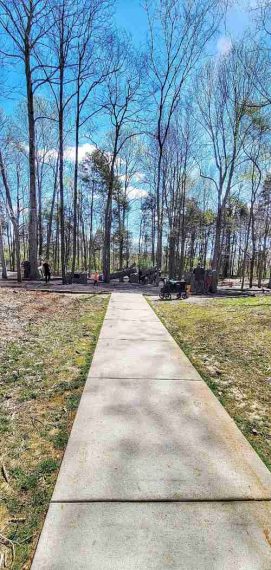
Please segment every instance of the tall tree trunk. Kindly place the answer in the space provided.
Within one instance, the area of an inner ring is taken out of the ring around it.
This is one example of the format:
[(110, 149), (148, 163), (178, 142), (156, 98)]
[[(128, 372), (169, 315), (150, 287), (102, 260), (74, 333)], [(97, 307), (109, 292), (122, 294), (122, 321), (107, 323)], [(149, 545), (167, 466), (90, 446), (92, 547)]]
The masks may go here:
[(58, 157), (57, 159), (56, 168), (54, 182), (53, 194), (51, 204), (49, 219), (47, 235), (46, 254), (46, 258), (49, 259), (50, 253), (51, 238), (52, 232), (53, 217), (55, 205), (56, 195), (57, 191), (58, 175)]
[(152, 265), (154, 268), (155, 264), (155, 240), (156, 236), (155, 227), (155, 209), (153, 206), (151, 213), (152, 230), (151, 239), (151, 253)]
[(251, 228), (252, 248), (252, 253), (250, 263), (250, 264), (249, 287), (252, 288), (253, 284), (254, 270), (256, 255), (256, 241), (255, 222), (255, 218), (253, 208), (251, 211)]
[(113, 192), (115, 169), (115, 162), (117, 157), (116, 153), (118, 134), (117, 135), (115, 141), (114, 149), (110, 171), (110, 175), (109, 179), (107, 201), (106, 200), (105, 218), (104, 237), (103, 260), (103, 273), (105, 283), (110, 283), (110, 266), (111, 254), (110, 250), (111, 246), (111, 237), (112, 215), (112, 204)]
[(175, 265), (176, 255), (175, 256), (176, 250), (176, 246), (175, 229), (173, 226), (170, 231), (169, 239), (168, 252), (168, 266), (169, 278), (174, 278), (176, 273), (176, 269)]
[(162, 155), (162, 149), (160, 149), (159, 152), (158, 164), (157, 175), (156, 201), (157, 225), (157, 235), (156, 258), (156, 263), (158, 271), (162, 269), (162, 241), (163, 237), (162, 224), (162, 208), (160, 196), (161, 182), (161, 177)]
[(13, 228), (15, 243), (16, 266), (17, 272), (17, 281), (20, 282), (22, 281), (21, 272), (20, 245), (19, 229), (16, 216), (14, 212), (9, 185), (6, 174), (5, 168), (1, 151), (0, 152), (0, 169), (4, 188), (5, 188), (6, 195), (8, 207), (10, 218)]
[(186, 235), (185, 220), (185, 212), (186, 198), (186, 194), (185, 187), (182, 188), (181, 203), (181, 216), (180, 220), (181, 224), (181, 230), (180, 235), (181, 239), (181, 243), (180, 260), (179, 269), (178, 273), (180, 278), (184, 277), (183, 276), (184, 271), (185, 251), (185, 239)]
[(2, 270), (2, 279), (7, 279), (7, 271), (5, 258), (4, 251), (3, 237), (2, 228), (2, 224), (0, 221), (0, 255)]
[[(124, 227), (125, 211), (125, 207), (123, 204), (122, 208), (122, 212), (120, 206), (119, 207), (119, 213), (118, 211), (119, 219), (119, 269), (121, 270), (123, 269), (124, 253)], [(120, 279), (123, 281), (123, 278)]]
[(258, 282), (258, 286), (259, 288), (262, 287), (262, 280), (264, 276), (264, 270), (266, 258), (267, 240), (268, 234), (268, 230), (266, 229), (264, 237), (263, 246), (262, 250), (260, 253), (259, 267)]
[(78, 157), (79, 141), (80, 119), (80, 85), (79, 80), (77, 84), (76, 103), (76, 113), (75, 136), (75, 154), (74, 177), (74, 183), (73, 206), (73, 226), (72, 249), (72, 267), (71, 269), (72, 275), (74, 274), (76, 261), (76, 254), (77, 232), (77, 225), (78, 217), (77, 212), (78, 190)]
[(95, 183), (93, 180), (91, 191), (91, 195), (90, 214), (90, 219), (89, 240), (89, 272), (91, 272), (92, 268), (92, 261), (94, 264), (94, 268), (96, 272), (96, 259), (93, 240), (93, 215), (94, 195), (94, 187)]
[(111, 256), (110, 252), (111, 242), (111, 236), (112, 214), (112, 195), (109, 189), (106, 206), (105, 217), (104, 239), (103, 256), (103, 273), (105, 283), (110, 283), (110, 262)]
[(12, 257), (11, 250), (11, 237), (10, 226), (8, 223), (7, 232), (8, 249), (8, 253), (9, 263), (10, 271), (14, 271), (14, 269), (12, 269), (11, 260), (11, 255)]
[(37, 177), (38, 199), (38, 252), (39, 260), (41, 260), (43, 251), (43, 230), (42, 209), (42, 185), (43, 171), (43, 167), (44, 163), (43, 162), (39, 168), (38, 162), (37, 164)]
[(220, 266), (221, 244), (221, 235), (222, 229), (223, 213), (223, 209), (219, 199), (219, 202), (217, 212), (215, 228), (215, 235), (214, 248), (212, 262), (212, 268), (213, 270), (217, 270), (218, 275), (219, 273)]
[(189, 256), (189, 268), (190, 272), (192, 272), (194, 264), (195, 252), (195, 245), (196, 235), (194, 230), (191, 235), (190, 253)]
[[(246, 236), (245, 244), (243, 261), (242, 272), (241, 290), (245, 289), (244, 288), (244, 286), (246, 267), (246, 261), (248, 249), (250, 233), (252, 217), (252, 208), (251, 206), (247, 229)], [(252, 286), (251, 284), (250, 288)]]
[(65, 231), (64, 208), (64, 56), (63, 52), (64, 48), (63, 43), (61, 40), (60, 51), (60, 68), (59, 72), (60, 76), (59, 83), (59, 212), (60, 230), (61, 252), (61, 265), (62, 283), (65, 284), (66, 282), (66, 265), (65, 248)]
[(222, 275), (223, 279), (225, 279), (230, 276), (229, 275), (230, 269), (230, 264), (231, 244), (231, 230), (228, 226), (228, 228), (226, 228), (225, 237), (226, 242), (225, 245), (225, 251), (223, 267)]
[(25, 72), (27, 88), (28, 129), (29, 147), (29, 251), (30, 273), (30, 279), (37, 279), (39, 275), (38, 273), (37, 254), (37, 238), (38, 234), (37, 229), (37, 208), (36, 185), (36, 149), (35, 128), (34, 105), (34, 100), (31, 69), (30, 58), (30, 53), (29, 38), (27, 38), (27, 42), (25, 50)]

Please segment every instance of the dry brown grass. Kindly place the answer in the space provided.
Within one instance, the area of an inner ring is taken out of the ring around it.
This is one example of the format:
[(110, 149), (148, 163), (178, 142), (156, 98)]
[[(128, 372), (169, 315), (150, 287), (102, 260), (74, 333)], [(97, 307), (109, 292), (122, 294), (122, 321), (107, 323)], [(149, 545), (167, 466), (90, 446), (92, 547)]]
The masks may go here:
[(28, 570), (56, 479), (59, 467), (82, 391), (105, 311), (108, 299), (100, 296), (93, 297), (6, 290), (0, 289), (0, 316), (1, 320), (0, 341), (0, 433), (1, 443), (0, 466), (0, 491), (1, 495), (0, 518), (0, 565), (17, 570)]

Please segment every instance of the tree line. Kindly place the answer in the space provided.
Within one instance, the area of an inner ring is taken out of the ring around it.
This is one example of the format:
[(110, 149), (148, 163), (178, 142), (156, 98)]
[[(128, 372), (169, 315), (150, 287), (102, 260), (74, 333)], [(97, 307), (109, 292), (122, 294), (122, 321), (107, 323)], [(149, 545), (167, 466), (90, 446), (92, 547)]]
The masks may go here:
[(114, 0), (0, 0), (0, 44), (2, 80), (2, 108), (0, 122), (0, 250), (3, 278), (7, 268), (17, 271), (18, 281), (22, 279), (21, 264), (25, 259), (30, 261), (30, 278), (37, 279), (40, 260), (48, 259), (55, 274), (61, 275), (65, 284), (67, 272), (100, 270), (109, 282), (111, 269), (122, 269), (133, 262), (143, 266), (155, 265), (171, 277), (181, 277), (198, 262), (217, 271), (223, 277), (240, 276), (243, 287), (247, 279), (251, 287), (255, 280), (259, 286), (270, 276), (271, 206), (270, 140), (270, 64), (271, 2), (261, 2), (250, 11), (252, 25), (237, 42), (226, 36), (219, 51), (216, 44), (223, 33), (228, 6), (223, 0), (162, 0), (146, 1), (144, 7), (147, 35), (140, 47), (134, 45), (131, 37), (116, 25)]

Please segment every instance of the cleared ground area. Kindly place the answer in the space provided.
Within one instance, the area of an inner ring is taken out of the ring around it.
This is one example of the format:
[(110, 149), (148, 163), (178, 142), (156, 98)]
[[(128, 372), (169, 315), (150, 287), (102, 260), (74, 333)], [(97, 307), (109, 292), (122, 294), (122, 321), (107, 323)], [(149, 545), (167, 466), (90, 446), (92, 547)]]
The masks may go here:
[(51, 294), (1, 289), (0, 294), (0, 448), (0, 568), (12, 568), (16, 570), (28, 570), (52, 493), (60, 464), (84, 384), (109, 297)]

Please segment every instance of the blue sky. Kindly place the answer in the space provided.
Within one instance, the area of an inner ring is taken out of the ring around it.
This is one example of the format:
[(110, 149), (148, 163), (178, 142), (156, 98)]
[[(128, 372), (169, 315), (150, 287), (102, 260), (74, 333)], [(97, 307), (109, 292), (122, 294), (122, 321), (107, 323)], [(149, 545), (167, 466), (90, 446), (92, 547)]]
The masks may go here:
[[(116, 12), (115, 19), (118, 26), (123, 28), (131, 34), (136, 44), (139, 45), (143, 44), (145, 40), (147, 31), (147, 25), (145, 13), (142, 4), (141, 0), (116, 0)], [(236, 38), (240, 36), (249, 23), (249, 15), (247, 7), (249, 0), (238, 0), (228, 11), (226, 26), (226, 31), (222, 26), (221, 35), (231, 35)]]
[(117, 0), (116, 5), (116, 14), (115, 18), (117, 26), (123, 28), (131, 34), (135, 42), (139, 45), (145, 41), (147, 30), (147, 23), (145, 13), (143, 8), (141, 5), (140, 0)]
[[(124, 29), (131, 35), (133, 43), (139, 48), (144, 47), (147, 36), (147, 18), (142, 4), (142, 0), (116, 0), (116, 11), (114, 16), (116, 27)], [(221, 25), (221, 29), (212, 48), (212, 53), (227, 51), (230, 44), (228, 38), (231, 36), (235, 38), (240, 37), (249, 24), (249, 15), (247, 7), (248, 3), (254, 0), (237, 0), (229, 10), (227, 17), (226, 22)], [(0, 106), (4, 109), (7, 114), (13, 115), (18, 102), (25, 99), (25, 87), (23, 74), (18, 73), (18, 69), (10, 69), (1, 77), (8, 89), (8, 94), (5, 89), (0, 96)], [(82, 143), (86, 141), (82, 140)]]
[[(144, 9), (141, 0), (116, 0), (116, 8), (115, 19), (117, 27), (126, 30), (132, 37), (133, 42), (137, 47), (144, 46), (147, 35), (147, 21)], [(226, 20), (221, 26), (221, 29), (212, 47), (212, 52), (226, 52), (230, 45), (230, 38), (237, 39), (241, 36), (249, 24), (249, 14), (247, 9), (247, 5), (250, 0), (239, 0), (229, 9)], [(134, 207), (131, 214), (132, 225), (136, 227), (137, 212)]]
[[(116, 0), (116, 7), (115, 20), (117, 28), (122, 28), (130, 34), (135, 45), (139, 48), (145, 44), (147, 33), (147, 22), (145, 12), (142, 6), (141, 0)], [(248, 2), (253, 0), (238, 0), (238, 6), (237, 3), (229, 10), (225, 25), (222, 25), (219, 35), (212, 47), (213, 52), (227, 50), (227, 41), (230, 36), (237, 38), (241, 36), (243, 32), (249, 24), (249, 15), (246, 7)], [(2, 101), (0, 98), (0, 104), (8, 114), (14, 114), (14, 110), (19, 101), (25, 99), (25, 87), (23, 77), (19, 76), (17, 70), (12, 70), (5, 76), (6, 84), (10, 87), (16, 85), (15, 89), (11, 88), (7, 98), (2, 92)], [(83, 157), (85, 151), (89, 151), (89, 143), (82, 132), (81, 137), (81, 153)], [(135, 226), (135, 222), (137, 215), (137, 206), (134, 206), (131, 215), (131, 224)], [(73, 157), (74, 151), (72, 146), (67, 149), (67, 155)], [(136, 187), (135, 191), (141, 188), (141, 193), (144, 188), (139, 184), (135, 182)], [(19, 90), (17, 84), (21, 84)]]
[[(131, 34), (133, 41), (137, 47), (142, 46), (145, 42), (147, 34), (147, 22), (145, 13), (141, 0), (116, 0), (116, 8), (115, 19), (117, 27), (122, 28)], [(250, 0), (238, 0), (229, 10), (226, 23), (226, 28), (222, 25), (217, 45), (213, 47), (219, 50), (224, 48), (225, 44), (225, 38), (231, 35), (236, 38), (241, 35), (249, 23), (249, 14), (246, 8)], [(11, 88), (7, 98), (5, 93), (0, 100), (0, 104), (7, 113), (12, 113), (18, 101), (24, 98), (25, 92), (24, 80), (21, 81), (21, 89), (18, 90), (18, 72), (11, 70), (5, 74), (5, 84)], [(16, 86), (15, 90), (12, 86)]]

